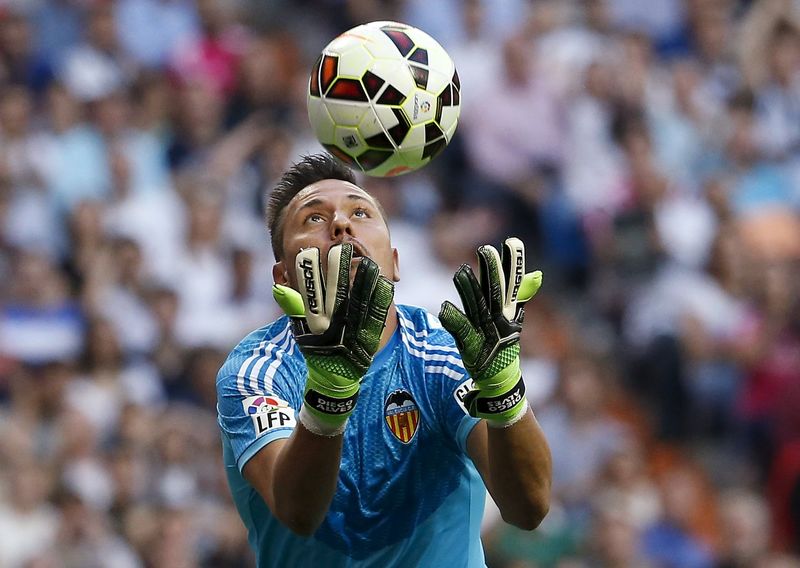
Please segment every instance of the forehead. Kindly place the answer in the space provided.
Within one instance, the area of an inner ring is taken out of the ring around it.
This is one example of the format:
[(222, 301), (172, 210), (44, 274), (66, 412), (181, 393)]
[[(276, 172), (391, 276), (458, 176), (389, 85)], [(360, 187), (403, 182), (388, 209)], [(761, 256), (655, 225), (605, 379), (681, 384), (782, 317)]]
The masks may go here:
[(292, 211), (296, 211), (310, 204), (333, 204), (341, 201), (364, 200), (377, 207), (377, 204), (372, 196), (356, 185), (346, 181), (333, 179), (327, 179), (311, 184), (300, 191), (288, 204), (287, 210)]

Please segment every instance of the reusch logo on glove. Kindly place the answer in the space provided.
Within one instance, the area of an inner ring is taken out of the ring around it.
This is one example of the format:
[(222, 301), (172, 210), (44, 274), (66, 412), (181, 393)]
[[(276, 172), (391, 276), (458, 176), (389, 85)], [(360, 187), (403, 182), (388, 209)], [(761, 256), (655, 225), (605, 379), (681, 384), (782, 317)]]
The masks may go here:
[(312, 261), (308, 258), (304, 258), (301, 262), (300, 265), (302, 269), (308, 307), (312, 313), (317, 314), (319, 310), (317, 300), (317, 294), (314, 279), (314, 273)]
[(514, 280), (514, 285), (511, 293), (510, 302), (517, 302), (518, 292), (520, 287), (525, 273), (525, 268), (524, 263), (525, 261), (524, 256), (520, 255), (516, 257), (516, 262)]

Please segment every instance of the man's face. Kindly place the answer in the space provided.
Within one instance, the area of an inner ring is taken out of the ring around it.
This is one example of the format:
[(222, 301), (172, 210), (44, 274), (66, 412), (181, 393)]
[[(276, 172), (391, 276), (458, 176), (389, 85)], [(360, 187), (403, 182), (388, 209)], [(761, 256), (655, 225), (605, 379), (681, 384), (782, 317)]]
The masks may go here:
[(282, 258), (278, 260), (273, 270), (275, 282), (297, 288), (297, 278), (295, 266), (296, 255), (304, 248), (318, 247), (324, 272), (327, 270), (327, 253), (332, 246), (342, 243), (352, 243), (354, 250), (351, 271), (351, 281), (361, 256), (369, 257), (379, 265), (381, 274), (393, 281), (399, 281), (399, 275), (397, 251), (391, 245), (388, 228), (373, 198), (356, 185), (341, 180), (327, 179), (310, 185), (297, 194), (286, 207), (283, 222)]

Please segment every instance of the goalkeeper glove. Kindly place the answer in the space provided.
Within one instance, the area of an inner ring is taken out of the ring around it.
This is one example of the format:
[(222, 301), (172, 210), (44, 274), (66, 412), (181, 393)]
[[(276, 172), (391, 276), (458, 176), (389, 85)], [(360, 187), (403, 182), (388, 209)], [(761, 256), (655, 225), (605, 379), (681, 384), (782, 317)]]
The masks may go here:
[(442, 324), (454, 337), (466, 368), (474, 380), (475, 386), (466, 396), (464, 401), (469, 414), (487, 420), (490, 425), (509, 426), (522, 417), (527, 409), (524, 384), (521, 374), (519, 356), (519, 339), (524, 312), (523, 305), (535, 295), (541, 285), (542, 275), (541, 270), (525, 274), (524, 244), (518, 238), (509, 238), (504, 243), (502, 258), (495, 248), (489, 245), (481, 246), (477, 252), (480, 268), (480, 282), (468, 264), (462, 265), (454, 276), (454, 282), (464, 308), (464, 313), (447, 300), (443, 303), (439, 317)]
[(379, 266), (367, 256), (361, 259), (351, 289), (350, 284), (350, 271), (353, 249), (349, 243), (331, 247), (328, 253), (327, 277), (323, 279), (319, 248), (303, 249), (296, 257), (297, 280), (299, 291), (277, 284), (273, 286), (273, 296), (286, 314), (290, 316), (294, 338), (305, 358), (308, 371), (300, 417), (301, 422), (311, 431), (319, 435), (334, 436), (343, 432), (348, 418), (355, 407), (361, 380), (367, 372), (377, 349), (394, 293), (394, 284), (379, 274)]

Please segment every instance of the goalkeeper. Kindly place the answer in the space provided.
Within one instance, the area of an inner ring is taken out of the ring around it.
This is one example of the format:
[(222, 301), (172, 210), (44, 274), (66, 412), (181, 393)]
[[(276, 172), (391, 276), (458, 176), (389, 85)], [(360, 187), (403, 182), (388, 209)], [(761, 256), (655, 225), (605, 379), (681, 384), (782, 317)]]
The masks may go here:
[(538, 291), (542, 273), (525, 273), (524, 247), (518, 239), (506, 239), (501, 255), (491, 245), (478, 248), (479, 274), (462, 265), (454, 279), (463, 310), (445, 301), (438, 318), (419, 308), (393, 304), (394, 282), (399, 280), (398, 253), (391, 245), (385, 214), (374, 198), (355, 185), (352, 172), (327, 155), (308, 156), (286, 172), (271, 194), (267, 215), (275, 258), (273, 295), (287, 315), (245, 337), (230, 354), (217, 378), (218, 410), (228, 482), (260, 567), (412, 566), (435, 567), (485, 566), (479, 531), (487, 487), (506, 521), (529, 531), (538, 525), (548, 510), (552, 462), (547, 444), (525, 398), (519, 363), (519, 338), (524, 303)]

